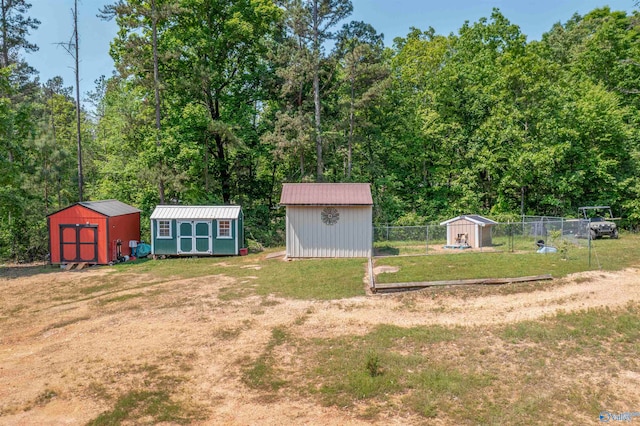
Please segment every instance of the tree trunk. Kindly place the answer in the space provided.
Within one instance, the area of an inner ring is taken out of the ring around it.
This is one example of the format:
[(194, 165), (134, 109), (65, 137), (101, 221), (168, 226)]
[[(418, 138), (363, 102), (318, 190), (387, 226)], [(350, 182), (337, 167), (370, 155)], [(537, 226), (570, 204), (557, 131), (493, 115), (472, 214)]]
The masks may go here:
[[(159, 79), (158, 52), (157, 29), (157, 22), (158, 18), (157, 14), (156, 1), (152, 0), (151, 2), (152, 39), (153, 61), (154, 90), (155, 106), (156, 147), (161, 147), (161, 119), (160, 96)], [(159, 199), (161, 204), (165, 204), (165, 194), (164, 179), (162, 175), (163, 165), (160, 159), (160, 173), (158, 176), (158, 185)]]
[[(1, 0), (0, 6), (1, 4), (2, 36), (2, 64), (0, 64), (3, 68), (9, 66), (8, 42), (7, 38), (8, 36), (7, 17), (9, 5), (7, 0)], [(8, 162), (13, 164), (13, 152), (11, 148), (11, 144), (8, 144)]]
[(205, 154), (204, 175), (205, 186), (205, 190), (208, 194), (210, 188), (209, 187), (209, 150), (207, 149), (208, 141), (205, 141), (204, 154)]
[(8, 2), (10, 0), (1, 0), (0, 7), (1, 5), (2, 33), (2, 58), (3, 62), (0, 66), (5, 67), (9, 66), (8, 43), (7, 37), (8, 37), (7, 17), (9, 5)]
[(354, 82), (352, 77), (351, 79), (350, 107), (349, 114), (349, 131), (348, 140), (347, 163), (347, 179), (351, 180), (352, 162), (352, 155), (353, 137), (355, 124), (354, 115), (355, 91)]
[(83, 201), (83, 176), (82, 153), (81, 128), (80, 113), (81, 106), (80, 101), (79, 76), (79, 45), (78, 22), (78, 17), (77, 0), (74, 0), (74, 10), (73, 14), (74, 22), (75, 52), (75, 70), (76, 92), (76, 114), (77, 146), (78, 168), (78, 197), (79, 201)]
[(214, 138), (216, 143), (216, 155), (218, 166), (223, 199), (224, 204), (230, 204), (231, 194), (231, 186), (230, 182), (231, 178), (230, 173), (225, 154), (224, 143), (220, 134), (216, 134)]
[(317, 173), (316, 180), (321, 183), (324, 179), (323, 146), (321, 122), (320, 86), (319, 79), (320, 46), (319, 41), (319, 29), (318, 0), (313, 0), (313, 43), (314, 65), (313, 86), (314, 94), (315, 116), (315, 132), (317, 163)]
[[(220, 134), (216, 130), (213, 133), (213, 138), (215, 142), (215, 149), (213, 153), (216, 163), (215, 169), (219, 178), (221, 187), (223, 200), (224, 204), (229, 204), (231, 197), (231, 175), (226, 157), (225, 146), (225, 142)], [(220, 109), (219, 100), (207, 94), (207, 105), (212, 122), (217, 122), (220, 118)]]

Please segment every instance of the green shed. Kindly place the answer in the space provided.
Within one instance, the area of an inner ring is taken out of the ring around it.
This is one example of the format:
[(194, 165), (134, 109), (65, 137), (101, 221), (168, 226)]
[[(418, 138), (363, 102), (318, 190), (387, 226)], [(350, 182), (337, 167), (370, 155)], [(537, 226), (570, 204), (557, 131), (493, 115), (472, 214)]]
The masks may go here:
[(200, 256), (233, 255), (245, 254), (244, 244), (243, 214), (240, 206), (191, 206), (161, 205), (156, 207), (151, 216), (151, 254), (155, 256), (162, 255), (177, 255)]

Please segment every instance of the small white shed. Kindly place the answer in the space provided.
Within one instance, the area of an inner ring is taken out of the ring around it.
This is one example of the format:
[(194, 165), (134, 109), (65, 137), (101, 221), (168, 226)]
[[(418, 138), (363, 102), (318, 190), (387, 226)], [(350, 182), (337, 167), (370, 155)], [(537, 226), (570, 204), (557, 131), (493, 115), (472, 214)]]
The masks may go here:
[(369, 183), (304, 183), (294, 184), (283, 184), (280, 204), (286, 207), (286, 256), (293, 258), (328, 257), (370, 257), (372, 253), (372, 210), (373, 202)]
[(447, 246), (454, 247), (468, 247), (475, 248), (488, 247), (492, 245), (492, 226), (498, 223), (479, 215), (462, 215), (440, 223), (440, 225), (446, 225), (447, 229)]

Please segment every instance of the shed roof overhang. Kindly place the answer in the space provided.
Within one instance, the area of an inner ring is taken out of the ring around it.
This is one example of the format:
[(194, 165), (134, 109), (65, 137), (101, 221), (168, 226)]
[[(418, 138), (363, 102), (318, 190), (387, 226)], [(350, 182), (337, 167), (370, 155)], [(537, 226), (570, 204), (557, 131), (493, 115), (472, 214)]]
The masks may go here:
[(366, 183), (285, 183), (283, 185), (280, 204), (287, 206), (318, 206), (325, 205), (358, 206), (369, 206), (373, 205), (373, 201), (371, 193), (370, 184)]
[(188, 206), (166, 205), (159, 205), (154, 210), (149, 219), (174, 219), (195, 220), (200, 219), (204, 220), (223, 219), (237, 219), (240, 215), (241, 210), (240, 206)]
[(78, 202), (48, 215), (48, 217), (77, 205), (81, 206), (105, 216), (110, 217), (118, 216), (136, 213), (140, 213), (141, 210), (117, 200), (112, 199), (108, 200), (92, 201)]
[(461, 215), (456, 217), (440, 223), (440, 225), (448, 225), (454, 222), (465, 219), (475, 224), (483, 227), (489, 225), (493, 225), (497, 224), (497, 222), (479, 215)]

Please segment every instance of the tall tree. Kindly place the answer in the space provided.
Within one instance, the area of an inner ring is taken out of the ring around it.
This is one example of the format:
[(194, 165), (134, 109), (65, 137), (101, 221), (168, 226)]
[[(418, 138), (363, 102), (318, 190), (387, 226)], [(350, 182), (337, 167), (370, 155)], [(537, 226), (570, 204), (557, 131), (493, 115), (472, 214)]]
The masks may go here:
[(356, 128), (356, 109), (371, 101), (375, 96), (376, 83), (381, 81), (388, 75), (386, 67), (382, 64), (383, 36), (377, 33), (372, 26), (363, 22), (353, 22), (344, 25), (337, 37), (336, 50), (339, 58), (341, 58), (344, 69), (343, 73), (346, 84), (348, 103), (347, 157), (346, 176), (347, 180), (351, 180), (353, 165), (353, 151)]
[[(162, 82), (160, 70), (159, 36), (163, 27), (169, 25), (170, 19), (180, 11), (180, 5), (174, 2), (162, 0), (118, 0), (117, 2), (107, 5), (100, 10), (99, 17), (106, 20), (115, 18), (121, 30), (116, 44), (112, 49), (112, 55), (116, 61), (116, 66), (124, 77), (132, 74), (145, 85), (152, 87), (154, 102), (155, 147), (158, 151), (162, 151), (162, 103), (161, 94)], [(157, 166), (158, 172), (156, 176), (160, 204), (165, 204), (165, 191), (167, 165), (160, 154)], [(150, 43), (151, 52), (147, 51)]]
[(31, 30), (36, 30), (41, 22), (31, 17), (24, 17), (32, 5), (25, 0), (0, 0), (0, 36), (2, 37), (1, 44), (1, 57), (0, 68), (5, 67), (17, 61), (17, 53), (20, 49), (26, 52), (33, 52), (38, 50), (37, 46), (29, 42), (26, 38)]
[(331, 31), (338, 23), (350, 15), (353, 9), (352, 4), (350, 0), (310, 0), (311, 12), (311, 38), (314, 68), (313, 73), (313, 84), (315, 115), (315, 132), (317, 163), (316, 179), (320, 182), (324, 180), (323, 141), (323, 135), (321, 117), (320, 64), (323, 57), (323, 45), (326, 41), (334, 38), (334, 34)]
[(203, 142), (206, 155), (211, 154), (214, 162), (214, 173), (219, 183), (223, 202), (230, 203), (232, 194), (232, 161), (230, 147), (234, 144), (243, 143), (234, 130), (239, 125), (251, 127), (247, 120), (253, 116), (247, 113), (247, 108), (254, 108), (260, 98), (260, 87), (264, 72), (264, 59), (267, 50), (265, 41), (274, 33), (281, 13), (271, 0), (183, 0), (183, 12), (177, 16), (175, 25), (168, 29), (166, 36), (171, 39), (181, 53), (168, 63), (169, 78), (166, 85), (170, 87), (175, 100), (186, 106), (195, 102), (205, 108), (209, 121)]
[(324, 172), (323, 145), (321, 75), (322, 69), (322, 63), (325, 58), (324, 46), (329, 41), (335, 39), (336, 34), (332, 32), (335, 26), (350, 15), (353, 9), (351, 0), (285, 0), (284, 5), (287, 15), (288, 32), (297, 39), (301, 49), (307, 49), (310, 54), (311, 73), (314, 110), (314, 136), (316, 156), (316, 181), (324, 181)]

